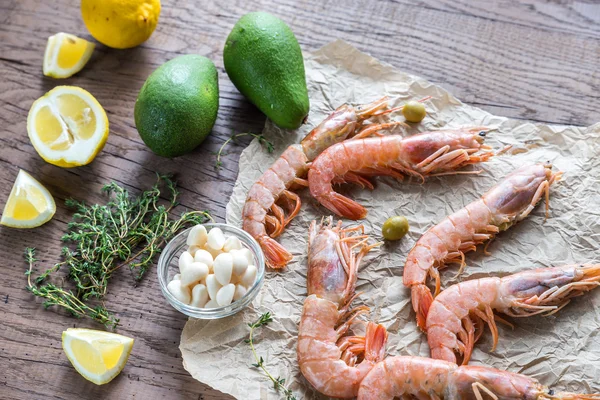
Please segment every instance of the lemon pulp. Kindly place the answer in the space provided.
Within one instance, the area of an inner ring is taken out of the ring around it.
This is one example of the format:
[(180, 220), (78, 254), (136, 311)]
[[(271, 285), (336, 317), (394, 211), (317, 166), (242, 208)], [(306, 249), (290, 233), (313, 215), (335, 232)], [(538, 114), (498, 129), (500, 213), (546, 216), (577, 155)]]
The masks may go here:
[(64, 39), (62, 46), (60, 46), (57, 57), (57, 64), (60, 68), (67, 69), (73, 68), (77, 63), (81, 60), (89, 46), (89, 42), (82, 39), (72, 37), (71, 34)]
[(71, 343), (71, 347), (73, 352), (77, 355), (85, 355), (83, 356), (79, 356), (78, 360), (82, 367), (90, 373), (93, 374), (101, 374), (105, 372), (107, 368), (105, 366), (102, 359), (101, 354), (94, 349), (90, 349), (90, 344), (84, 341), (77, 339), (73, 339)]
[(35, 120), (35, 127), (41, 141), (54, 150), (67, 150), (70, 144), (68, 141), (59, 140), (63, 135), (63, 129), (61, 124), (54, 113), (51, 111), (49, 106), (44, 106), (39, 110)]
[(96, 119), (95, 114), (91, 112), (90, 106), (81, 97), (71, 94), (59, 95), (56, 101), (58, 112), (67, 125), (70, 132), (79, 139), (86, 140), (92, 137), (95, 132), (96, 124)]
[(71, 342), (71, 346), (73, 353), (85, 356), (78, 359), (82, 367), (92, 374), (101, 374), (117, 366), (124, 349), (124, 345), (119, 342), (113, 342), (105, 340), (99, 340), (93, 343), (93, 345), (85, 341), (77, 339), (75, 339)]
[(17, 192), (15, 196), (8, 201), (7, 206), (7, 213), (11, 215), (18, 220), (28, 220), (44, 211), (46, 207), (46, 203), (44, 195), (42, 194), (40, 190), (32, 186), (18, 187)]

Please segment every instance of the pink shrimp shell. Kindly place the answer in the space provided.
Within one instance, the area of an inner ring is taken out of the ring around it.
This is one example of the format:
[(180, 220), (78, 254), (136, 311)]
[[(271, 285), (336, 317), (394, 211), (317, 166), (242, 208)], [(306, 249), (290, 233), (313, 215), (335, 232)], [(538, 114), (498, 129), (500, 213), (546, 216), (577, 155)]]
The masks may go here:
[(341, 359), (342, 352), (337, 345), (338, 335), (335, 329), (339, 322), (340, 314), (336, 304), (328, 300), (318, 298), (316, 295), (311, 295), (305, 301), (299, 329), (297, 352), (299, 366), (305, 378), (320, 392), (328, 396), (339, 398), (353, 398), (357, 394), (360, 383), (364, 377), (377, 362), (383, 358), (387, 336), (387, 332), (382, 326), (373, 324), (369, 325), (375, 329), (367, 329), (367, 335), (365, 339), (365, 357), (363, 361), (352, 367)]

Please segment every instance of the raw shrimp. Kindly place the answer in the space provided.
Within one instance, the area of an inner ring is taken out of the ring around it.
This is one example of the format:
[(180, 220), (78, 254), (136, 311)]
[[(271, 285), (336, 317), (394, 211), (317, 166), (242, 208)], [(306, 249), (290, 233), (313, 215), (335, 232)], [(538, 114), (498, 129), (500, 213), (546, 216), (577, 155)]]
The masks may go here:
[(495, 318), (505, 323), (500, 317), (494, 315), (494, 311), (513, 317), (526, 317), (539, 314), (553, 314), (569, 303), (570, 299), (593, 289), (600, 285), (600, 264), (594, 265), (575, 265), (552, 268), (545, 268), (522, 272), (501, 278), (493, 277), (471, 280), (451, 286), (439, 294), (432, 303), (427, 318), (426, 328), (432, 358), (457, 363), (457, 354), (462, 356), (462, 364), (466, 365), (470, 358), (473, 347), (480, 337), (484, 329), (484, 323), (488, 324), (493, 336), (493, 344), (491, 352), (495, 350), (499, 338)]
[(408, 255), (403, 274), (404, 285), (411, 288), (412, 304), (417, 316), (417, 322), (420, 328), (424, 330), (428, 311), (433, 299), (432, 293), (426, 285), (427, 277), (433, 277), (436, 282), (435, 296), (440, 292), (440, 278), (438, 270), (442, 268), (448, 263), (461, 263), (459, 274), (464, 267), (464, 253), (475, 250), (477, 245), (491, 239), (499, 232), (507, 229), (517, 222), (527, 217), (544, 194), (546, 198), (546, 217), (548, 213), (549, 201), (549, 187), (560, 178), (561, 173), (552, 173), (552, 165), (547, 163), (524, 166), (512, 172), (479, 199), (447, 217), (441, 222), (428, 230), (417, 242)]
[(481, 400), (485, 399), (496, 400), (581, 400), (600, 399), (600, 394), (555, 393), (533, 378), (518, 374), (483, 366), (461, 366), (441, 360), (418, 357), (398, 356), (387, 358), (375, 366), (362, 381), (358, 394), (357, 400), (391, 400), (397, 398), (401, 399), (464, 400)]
[(305, 137), (300, 144), (293, 144), (286, 149), (281, 156), (259, 179), (250, 189), (242, 213), (243, 229), (256, 239), (265, 253), (267, 264), (274, 268), (283, 268), (293, 257), (285, 248), (273, 239), (279, 235), (300, 210), (301, 200), (293, 190), (298, 187), (308, 185), (305, 179), (310, 163), (318, 154), (331, 145), (356, 135), (360, 137), (369, 136), (375, 132), (402, 124), (402, 122), (393, 122), (378, 124), (364, 124), (365, 120), (371, 117), (385, 114), (398, 109), (387, 109), (388, 98), (383, 98), (372, 103), (357, 107), (342, 105)]
[(331, 217), (319, 225), (314, 220), (311, 225), (309, 235), (307, 283), (309, 296), (305, 300), (299, 328), (297, 352), (299, 366), (305, 378), (320, 392), (328, 396), (339, 398), (351, 398), (356, 396), (361, 380), (375, 364), (383, 358), (387, 339), (387, 331), (383, 326), (371, 322), (367, 323), (365, 336), (344, 336), (357, 316), (369, 311), (365, 305), (350, 309), (350, 305), (354, 297), (357, 269), (362, 258), (370, 249), (379, 244), (367, 245), (368, 236), (364, 235), (362, 226), (342, 229), (341, 221), (333, 227)]
[[(396, 135), (341, 142), (328, 148), (319, 155), (312, 164), (308, 174), (308, 180), (311, 194), (325, 207), (340, 216), (355, 220), (363, 218), (367, 215), (366, 209), (356, 202), (334, 191), (332, 185), (337, 183), (352, 182), (371, 189), (373, 185), (367, 178), (371, 176), (388, 175), (402, 180), (405, 176), (416, 176), (423, 180), (425, 176), (432, 176), (456, 173), (455, 170), (464, 166), (485, 161), (494, 154), (489, 152), (474, 154), (481, 150), (490, 148), (482, 144), (488, 128), (475, 127), (466, 129), (425, 132), (406, 138)], [(477, 173), (481, 171), (463, 171), (469, 173)]]

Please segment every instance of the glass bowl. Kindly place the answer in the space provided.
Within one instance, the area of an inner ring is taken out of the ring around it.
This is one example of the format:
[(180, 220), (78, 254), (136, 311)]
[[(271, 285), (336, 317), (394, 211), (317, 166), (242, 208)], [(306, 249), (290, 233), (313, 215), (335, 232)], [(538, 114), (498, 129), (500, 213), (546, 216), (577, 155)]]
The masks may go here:
[(164, 296), (173, 307), (182, 313), (194, 318), (203, 319), (220, 319), (234, 314), (240, 311), (249, 305), (257, 295), (263, 283), (265, 271), (265, 266), (264, 255), (258, 243), (246, 232), (236, 227), (230, 225), (218, 223), (207, 223), (203, 224), (207, 231), (216, 227), (220, 228), (226, 236), (236, 236), (241, 242), (243, 246), (247, 248), (252, 252), (257, 270), (257, 276), (255, 282), (248, 290), (244, 297), (226, 306), (208, 309), (194, 307), (183, 303), (177, 299), (168, 291), (167, 286), (175, 274), (179, 273), (178, 261), (181, 254), (188, 249), (186, 240), (191, 227), (175, 236), (165, 247), (162, 252), (158, 261), (158, 278), (161, 290)]

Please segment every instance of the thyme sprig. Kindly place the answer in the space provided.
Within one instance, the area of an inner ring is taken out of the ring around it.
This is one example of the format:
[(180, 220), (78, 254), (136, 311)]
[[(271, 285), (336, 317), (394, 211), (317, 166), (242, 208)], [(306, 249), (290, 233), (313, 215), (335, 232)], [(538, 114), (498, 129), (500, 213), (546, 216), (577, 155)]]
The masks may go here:
[[(63, 241), (71, 243), (71, 247), (65, 246), (62, 250), (62, 261), (49, 268), (32, 281), (31, 276), (33, 265), (35, 261), (35, 250), (31, 248), (26, 249), (25, 259), (29, 264), (27, 289), (35, 295), (45, 299), (43, 304), (45, 308), (55, 305), (65, 308), (74, 315), (80, 317), (88, 317), (108, 327), (116, 327), (119, 321), (106, 309), (102, 300), (107, 293), (108, 283), (115, 272), (124, 266), (128, 266), (137, 282), (141, 279), (162, 249), (163, 245), (179, 231), (189, 225), (202, 223), (211, 218), (206, 211), (193, 211), (184, 213), (176, 220), (169, 219), (169, 213), (177, 204), (178, 191), (175, 184), (168, 176), (158, 175), (157, 183), (149, 190), (136, 197), (131, 197), (126, 189), (113, 182), (101, 188), (110, 198), (105, 205), (91, 205), (70, 199), (65, 202), (67, 206), (76, 209), (72, 219), (68, 226), (69, 232), (62, 237)], [(68, 290), (53, 283), (44, 282), (65, 265), (68, 269), (67, 279), (74, 284), (75, 290)], [(160, 204), (161, 183), (168, 188), (168, 205)], [(102, 304), (90, 307), (86, 302), (95, 298)]]
[(296, 400), (296, 398), (291, 390), (285, 386), (285, 379), (280, 377), (280, 376), (276, 378), (266, 369), (264, 360), (262, 356), (259, 357), (254, 346), (254, 333), (256, 329), (266, 325), (273, 321), (271, 314), (268, 312), (263, 314), (253, 323), (249, 323), (250, 331), (248, 339), (244, 341), (249, 344), (256, 362), (252, 364), (253, 367), (260, 368), (267, 377), (273, 382), (273, 386), (276, 391), (281, 391), (285, 396), (285, 400)]
[[(25, 258), (29, 264), (29, 268), (26, 272), (28, 283), (27, 289), (36, 296), (42, 297), (46, 299), (43, 303), (44, 308), (48, 308), (53, 305), (57, 305), (64, 308), (74, 316), (79, 317), (85, 317), (87, 316), (108, 327), (116, 327), (120, 321), (108, 312), (104, 306), (91, 307), (75, 296), (72, 291), (66, 290), (51, 283), (39, 287), (31, 282), (32, 269), (35, 262), (38, 261), (35, 257), (35, 248), (26, 248), (25, 253)], [(48, 273), (37, 277), (34, 282), (38, 284), (48, 277)]]
[(247, 136), (251, 136), (257, 139), (261, 145), (265, 146), (268, 152), (271, 153), (274, 151), (274, 144), (263, 136), (262, 134), (248, 133), (240, 133), (232, 136), (223, 143), (218, 152), (215, 167), (219, 169), (222, 165), (221, 157), (224, 149), (230, 142), (240, 137)]

